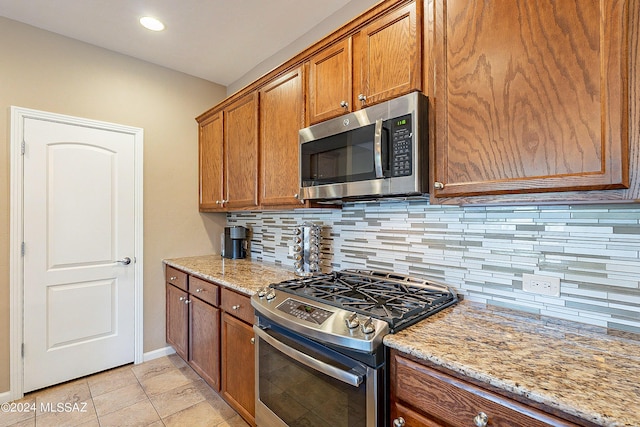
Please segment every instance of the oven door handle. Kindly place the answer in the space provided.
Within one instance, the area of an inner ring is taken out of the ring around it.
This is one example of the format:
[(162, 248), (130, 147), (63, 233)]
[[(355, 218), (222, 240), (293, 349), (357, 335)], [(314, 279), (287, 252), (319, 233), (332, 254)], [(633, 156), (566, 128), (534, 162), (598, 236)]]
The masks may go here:
[(268, 334), (259, 327), (254, 325), (254, 330), (258, 337), (281, 352), (295, 360), (313, 369), (352, 386), (357, 387), (363, 383), (364, 376), (345, 371), (336, 367), (316, 359), (284, 344)]

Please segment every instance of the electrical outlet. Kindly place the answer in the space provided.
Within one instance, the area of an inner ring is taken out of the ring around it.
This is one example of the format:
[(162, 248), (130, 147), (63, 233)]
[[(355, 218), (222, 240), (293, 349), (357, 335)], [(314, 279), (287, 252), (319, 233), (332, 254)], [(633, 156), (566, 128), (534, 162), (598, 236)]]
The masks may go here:
[(543, 295), (560, 297), (560, 279), (556, 277), (537, 274), (523, 274), (523, 291)]

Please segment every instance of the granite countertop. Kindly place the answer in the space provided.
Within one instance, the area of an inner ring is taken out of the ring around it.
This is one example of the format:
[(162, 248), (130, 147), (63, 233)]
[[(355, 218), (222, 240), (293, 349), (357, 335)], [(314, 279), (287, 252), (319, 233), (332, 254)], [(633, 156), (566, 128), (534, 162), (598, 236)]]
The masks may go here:
[(386, 345), (443, 367), (565, 412), (604, 426), (640, 426), (640, 341), (606, 334), (603, 329), (566, 321), (530, 315), (526, 313), (463, 301), (455, 306), (446, 309), (398, 333), (386, 336), (384, 341)]
[(164, 263), (200, 278), (215, 282), (238, 291), (249, 296), (253, 295), (257, 290), (270, 284), (291, 279), (295, 277), (293, 270), (289, 271), (282, 266), (245, 259), (232, 260), (223, 258), (219, 255), (202, 256), (166, 259)]
[[(386, 336), (384, 341), (386, 345), (448, 369), (595, 423), (606, 426), (640, 426), (640, 341), (636, 336), (628, 337), (607, 335), (603, 329), (557, 319), (547, 318), (466, 301), (456, 304), (398, 333)], [(293, 272), (282, 266), (250, 260), (231, 260), (212, 255), (208, 256), (167, 259), (165, 263), (195, 276), (218, 283), (251, 296), (261, 287), (295, 277)]]

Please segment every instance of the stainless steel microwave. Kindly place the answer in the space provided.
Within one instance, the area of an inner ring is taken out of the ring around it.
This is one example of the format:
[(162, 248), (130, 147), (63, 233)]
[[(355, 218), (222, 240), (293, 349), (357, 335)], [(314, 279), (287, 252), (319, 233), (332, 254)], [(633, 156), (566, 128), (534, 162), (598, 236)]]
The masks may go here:
[(427, 97), (419, 92), (409, 94), (299, 130), (300, 156), (301, 198), (311, 200), (362, 199), (386, 197), (422, 195), (428, 192), (428, 138)]

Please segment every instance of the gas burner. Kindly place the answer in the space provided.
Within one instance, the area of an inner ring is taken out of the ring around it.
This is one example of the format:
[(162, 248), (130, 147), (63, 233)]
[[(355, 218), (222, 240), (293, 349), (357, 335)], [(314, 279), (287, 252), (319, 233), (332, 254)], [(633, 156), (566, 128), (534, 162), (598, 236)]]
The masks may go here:
[(369, 270), (353, 270), (349, 269), (328, 274), (315, 274), (310, 277), (295, 279), (270, 285), (275, 289), (317, 301), (352, 312), (386, 321), (393, 333), (458, 302), (456, 295), (443, 285), (411, 277)]

